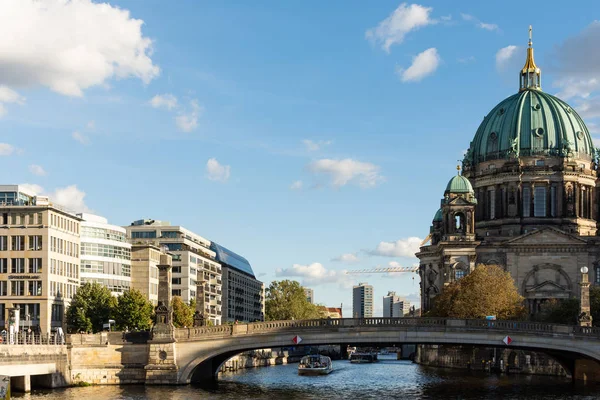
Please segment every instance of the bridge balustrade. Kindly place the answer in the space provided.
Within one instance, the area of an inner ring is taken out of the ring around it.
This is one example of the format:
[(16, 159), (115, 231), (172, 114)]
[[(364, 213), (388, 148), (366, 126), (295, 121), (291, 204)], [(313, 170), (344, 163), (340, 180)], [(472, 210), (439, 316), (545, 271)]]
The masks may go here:
[(523, 321), (502, 321), (436, 318), (358, 318), (270, 321), (243, 324), (175, 329), (175, 339), (193, 339), (208, 338), (216, 336), (225, 336), (276, 332), (288, 330), (296, 331), (322, 329), (339, 329), (363, 327), (367, 328), (374, 327), (395, 327), (409, 329), (416, 329), (420, 327), (429, 329), (434, 328), (456, 330), (495, 330), (509, 332), (513, 331), (557, 335), (573, 335), (589, 337), (600, 337), (600, 328), (563, 325)]
[(5, 332), (0, 335), (0, 346), (3, 345), (65, 345), (65, 339), (64, 335), (62, 336), (54, 334), (30, 334), (26, 332), (21, 332), (11, 333)]

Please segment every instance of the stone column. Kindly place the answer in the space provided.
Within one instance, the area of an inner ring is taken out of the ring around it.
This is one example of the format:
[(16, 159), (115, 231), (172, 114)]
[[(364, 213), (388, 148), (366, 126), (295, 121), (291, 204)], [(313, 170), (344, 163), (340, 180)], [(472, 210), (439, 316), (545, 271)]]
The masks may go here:
[(592, 317), (590, 311), (590, 304), (589, 287), (590, 285), (588, 277), (588, 268), (584, 265), (581, 270), (581, 279), (579, 283), (580, 289), (580, 310), (578, 320), (580, 326), (591, 327), (592, 325)]
[(157, 265), (159, 272), (158, 305), (155, 309), (156, 318), (156, 322), (152, 329), (152, 339), (148, 342), (149, 346), (148, 351), (148, 363), (145, 367), (146, 373), (146, 384), (153, 385), (178, 384), (177, 376), (178, 372), (175, 340), (171, 302), (171, 269), (172, 259), (170, 255), (166, 254), (161, 254), (160, 259), (160, 265)]

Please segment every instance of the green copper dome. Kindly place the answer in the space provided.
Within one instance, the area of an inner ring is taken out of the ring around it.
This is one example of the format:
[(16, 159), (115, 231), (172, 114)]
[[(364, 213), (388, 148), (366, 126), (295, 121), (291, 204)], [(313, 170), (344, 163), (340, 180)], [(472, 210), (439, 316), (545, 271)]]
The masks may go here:
[(433, 222), (442, 222), (443, 220), (443, 215), (441, 207), (436, 213), (434, 217)]
[(448, 182), (445, 193), (474, 193), (472, 186), (469, 180), (461, 175), (456, 175)]
[(467, 165), (474, 165), (484, 161), (512, 157), (541, 155), (591, 159), (594, 149), (589, 131), (582, 119), (567, 103), (538, 89), (525, 88), (518, 93), (507, 98), (494, 107), (484, 119), (477, 131), (464, 160)]

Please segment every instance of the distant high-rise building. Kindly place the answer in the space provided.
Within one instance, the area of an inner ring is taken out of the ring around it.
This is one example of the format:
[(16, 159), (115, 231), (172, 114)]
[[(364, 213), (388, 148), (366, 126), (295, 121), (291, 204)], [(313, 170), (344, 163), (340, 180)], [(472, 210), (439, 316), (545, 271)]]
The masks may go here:
[(373, 317), (373, 287), (367, 283), (359, 283), (359, 285), (353, 287), (353, 317), (358, 318), (368, 318)]
[(410, 309), (410, 303), (401, 297), (396, 295), (396, 292), (390, 291), (387, 295), (383, 297), (383, 317), (401, 317), (408, 316)]
[(307, 288), (303, 288), (304, 290), (304, 292), (308, 302), (312, 304), (314, 303), (314, 293), (313, 289)]

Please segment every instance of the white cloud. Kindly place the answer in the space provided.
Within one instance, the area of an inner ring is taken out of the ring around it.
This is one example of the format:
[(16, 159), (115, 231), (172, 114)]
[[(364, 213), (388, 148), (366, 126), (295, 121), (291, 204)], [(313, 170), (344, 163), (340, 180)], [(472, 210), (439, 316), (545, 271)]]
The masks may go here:
[(331, 261), (338, 262), (351, 263), (355, 263), (359, 261), (359, 258), (353, 253), (346, 253), (332, 259)]
[[(577, 102), (576, 107), (577, 112), (581, 117), (585, 119), (590, 118), (596, 118), (600, 117), (600, 97), (589, 97), (584, 100)], [(588, 123), (587, 126), (590, 131), (594, 128), (590, 128), (590, 125), (594, 125)]]
[(291, 186), (290, 187), (291, 190), (301, 190), (303, 187), (303, 182), (300, 180), (296, 180), (298, 181), (293, 182)]
[(416, 4), (411, 4), (403, 3), (389, 15), (385, 20), (381, 21), (377, 27), (366, 30), (366, 38), (375, 43), (380, 43), (383, 49), (389, 54), (392, 45), (402, 43), (406, 35), (411, 31), (435, 23), (430, 17), (432, 8), (423, 6)]
[(320, 174), (327, 175), (331, 180), (331, 184), (337, 188), (344, 186), (350, 183), (356, 183), (363, 188), (371, 188), (384, 181), (384, 177), (380, 175), (380, 167), (370, 163), (357, 161), (352, 159), (335, 160), (333, 159), (321, 159), (310, 163), (307, 167), (309, 171), (315, 174)]
[(61, 94), (71, 96), (82, 96), (84, 90), (90, 87), (104, 84), (108, 79), (135, 77), (147, 83), (160, 74), (160, 70), (151, 61), (152, 41), (141, 34), (142, 20), (131, 18), (129, 11), (103, 3), (95, 3), (90, 0), (56, 1), (19, 0), (0, 2), (0, 83), (15, 87), (21, 87), (41, 85)]
[(44, 168), (39, 165), (33, 164), (29, 166), (29, 171), (33, 174), (37, 176), (43, 176), (47, 175), (47, 173), (44, 169)]
[(415, 253), (419, 251), (422, 239), (417, 237), (409, 237), (405, 239), (401, 239), (394, 242), (386, 242), (384, 241), (380, 242), (374, 250), (367, 251), (370, 255), (390, 257), (406, 257), (413, 258), (415, 257)]
[(459, 63), (466, 64), (473, 62), (477, 61), (476, 60), (475, 56), (467, 56), (469, 57), (458, 58), (457, 60)]
[(21, 105), (25, 104), (25, 98), (17, 93), (17, 92), (4, 85), (0, 85), (0, 118), (6, 114), (6, 109), (4, 103), (15, 103)]
[(88, 145), (90, 142), (89, 138), (85, 135), (78, 131), (74, 131), (72, 134), (72, 138), (78, 142), (84, 145)]
[(331, 140), (324, 141), (324, 140), (315, 141), (307, 139), (301, 141), (304, 144), (307, 151), (317, 151), (328, 145), (332, 144)]
[(496, 58), (496, 67), (499, 71), (503, 71), (509, 68), (512, 69), (517, 61), (517, 50), (519, 50), (519, 47), (514, 45), (509, 45), (497, 51), (495, 58)]
[(89, 130), (94, 130), (95, 128), (95, 121), (93, 120), (89, 121), (88, 122), (86, 125), (86, 128)]
[(301, 278), (300, 285), (307, 286), (316, 286), (329, 283), (337, 283), (346, 288), (352, 286), (352, 279), (344, 271), (328, 270), (320, 263), (315, 262), (309, 265), (292, 264), (294, 265), (292, 267), (284, 269), (276, 269), (275, 274), (278, 277), (286, 277)]
[(56, 189), (47, 193), (41, 185), (25, 183), (20, 185), (38, 195), (45, 195), (49, 197), (51, 202), (64, 207), (68, 210), (74, 212), (92, 212), (85, 203), (85, 199), (86, 193), (78, 189), (76, 184)]
[(553, 82), (553, 86), (559, 88), (558, 96), (565, 99), (576, 97), (587, 98), (594, 92), (600, 90), (600, 54), (598, 51), (598, 42), (600, 42), (600, 21), (594, 21), (578, 34), (565, 40), (563, 43), (555, 47), (551, 58), (555, 64), (552, 68), (560, 78)]
[(408, 69), (398, 68), (397, 72), (403, 82), (417, 82), (430, 75), (438, 68), (441, 60), (436, 48), (430, 48), (417, 55), (413, 60), (412, 64)]
[(210, 158), (207, 162), (206, 166), (207, 176), (209, 180), (214, 181), (219, 181), (224, 182), (228, 180), (230, 176), (230, 165), (223, 165), (218, 162), (215, 158)]
[(174, 95), (166, 93), (168, 94), (156, 95), (149, 102), (152, 107), (157, 108), (164, 108), (168, 110), (171, 110), (177, 107), (178, 103), (177, 99)]
[(203, 108), (199, 105), (197, 100), (194, 99), (190, 101), (190, 105), (189, 109), (185, 112), (180, 112), (178, 116), (175, 117), (177, 127), (184, 132), (190, 132), (196, 128), (198, 124), (198, 119), (203, 110)]
[(0, 143), (0, 156), (9, 156), (13, 154), (15, 150), (14, 146), (11, 145), (6, 143)]
[(497, 24), (493, 24), (480, 22), (478, 25), (478, 27), (479, 27), (486, 30), (494, 31), (499, 29), (498, 25)]
[(441, 16), (440, 19), (442, 21), (451, 21), (452, 19), (452, 15), (448, 15), (446, 16)]
[(499, 30), (499, 26), (496, 24), (489, 23), (485, 23), (481, 21), (476, 17), (472, 15), (464, 13), (461, 13), (461, 15), (462, 19), (466, 21), (471, 22), (477, 27), (486, 30), (492, 31)]

